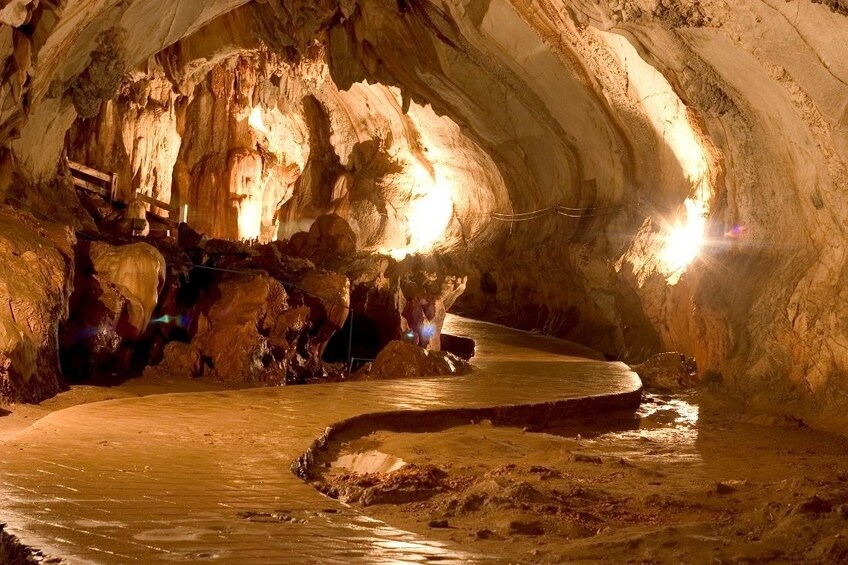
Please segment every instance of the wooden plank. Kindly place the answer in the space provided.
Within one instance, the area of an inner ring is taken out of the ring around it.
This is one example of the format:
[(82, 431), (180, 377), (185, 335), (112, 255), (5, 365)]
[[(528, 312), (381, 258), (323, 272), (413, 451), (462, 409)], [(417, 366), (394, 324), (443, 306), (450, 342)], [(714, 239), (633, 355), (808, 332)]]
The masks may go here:
[(70, 168), (85, 174), (103, 181), (111, 183), (112, 179), (112, 175), (108, 174), (75, 162), (69, 161), (68, 163)]
[(97, 185), (76, 177), (72, 177), (73, 179), (73, 184), (78, 187), (100, 194), (105, 197), (109, 198), (109, 190)]
[(152, 197), (138, 193), (136, 193), (135, 197), (143, 202), (147, 203), (153, 206), (166, 210), (171, 214), (175, 216), (180, 212), (177, 207), (171, 205), (158, 200)]

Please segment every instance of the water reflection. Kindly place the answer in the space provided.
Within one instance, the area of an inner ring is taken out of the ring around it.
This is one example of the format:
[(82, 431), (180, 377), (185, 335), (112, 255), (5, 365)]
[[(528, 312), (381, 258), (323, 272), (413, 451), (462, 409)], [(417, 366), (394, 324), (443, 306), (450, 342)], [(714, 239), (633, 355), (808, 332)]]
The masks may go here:
[(448, 544), (436, 541), (416, 541), (414, 534), (393, 528), (378, 520), (364, 515), (354, 517), (349, 527), (354, 530), (368, 532), (370, 536), (354, 537), (353, 540), (362, 544), (364, 562), (373, 563), (416, 563), (436, 561), (443, 563), (462, 563), (467, 564), (485, 561), (492, 562), (474, 555), (453, 549)]
[(608, 416), (603, 420), (588, 420), (575, 425), (534, 430), (540, 432), (578, 440), (585, 446), (603, 445), (603, 450), (617, 456), (641, 460), (666, 459), (671, 455), (678, 460), (701, 460), (696, 445), (700, 412), (699, 406), (690, 401), (690, 396), (661, 396), (646, 393), (640, 408), (634, 413)]

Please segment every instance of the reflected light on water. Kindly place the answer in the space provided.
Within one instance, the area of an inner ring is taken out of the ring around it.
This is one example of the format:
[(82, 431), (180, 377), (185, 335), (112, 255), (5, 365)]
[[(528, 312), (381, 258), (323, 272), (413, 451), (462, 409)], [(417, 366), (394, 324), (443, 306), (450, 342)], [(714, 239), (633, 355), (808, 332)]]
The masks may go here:
[(586, 430), (581, 433), (587, 443), (602, 444), (608, 452), (631, 459), (654, 460), (667, 460), (671, 457), (678, 461), (689, 460), (700, 460), (700, 455), (696, 447), (699, 431), (700, 408), (683, 397), (658, 397), (648, 394), (636, 414), (636, 419), (617, 429), (605, 429), (600, 425), (594, 430)]
[(353, 523), (348, 525), (352, 529), (367, 532), (371, 535), (354, 539), (363, 544), (362, 550), (368, 563), (420, 563), (424, 561), (437, 561), (441, 563), (462, 563), (466, 564), (479, 562), (474, 555), (452, 548), (449, 544), (436, 541), (419, 539), (415, 534), (394, 528), (376, 519), (362, 515), (354, 517)]

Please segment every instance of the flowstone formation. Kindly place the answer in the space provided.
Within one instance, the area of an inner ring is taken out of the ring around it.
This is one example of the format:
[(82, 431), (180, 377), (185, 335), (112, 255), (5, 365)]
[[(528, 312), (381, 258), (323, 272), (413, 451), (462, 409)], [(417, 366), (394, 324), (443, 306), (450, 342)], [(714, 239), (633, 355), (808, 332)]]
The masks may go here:
[[(636, 365), (662, 350), (697, 358), (701, 375), (761, 409), (793, 415), (817, 426), (844, 430), (848, 342), (844, 290), (848, 69), (841, 50), (848, 36), (844, 1), (729, 0), (494, 0), (490, 1), (274, 0), (176, 0), (153, 11), (141, 0), (113, 3), (13, 0), (0, 11), (0, 53), (5, 59), (0, 97), (0, 197), (80, 228), (93, 227), (73, 190), (63, 157), (116, 174), (119, 201), (138, 193), (189, 213), (188, 223), (211, 239), (285, 242), (285, 254), (300, 257), (310, 244), (309, 229), (319, 217), (334, 214), (347, 222), (361, 252), (403, 260), (420, 254), (439, 267), (422, 270), (469, 277), (453, 308), (468, 314), (569, 338)], [(364, 358), (374, 358), (380, 346), (411, 331), (413, 342), (432, 343), (416, 324), (439, 324), (439, 301), (450, 302), (449, 288), (414, 297), (408, 285), (379, 294), (399, 280), (378, 262), (353, 259), (320, 268), (347, 276), (351, 284), (352, 325), (368, 330), (353, 341)], [(339, 253), (349, 253), (349, 235), (325, 226)], [(330, 338), (324, 354), (340, 358)], [(150, 212), (172, 214), (152, 204)]]
[(132, 352), (148, 328), (165, 284), (167, 267), (164, 258), (157, 249), (147, 243), (136, 243), (120, 246), (112, 246), (106, 243), (82, 241), (76, 247), (76, 272), (74, 278), (74, 291), (69, 300), (70, 315), (61, 332), (59, 341), (65, 373), (72, 380), (84, 379), (102, 373), (113, 373), (132, 370)]

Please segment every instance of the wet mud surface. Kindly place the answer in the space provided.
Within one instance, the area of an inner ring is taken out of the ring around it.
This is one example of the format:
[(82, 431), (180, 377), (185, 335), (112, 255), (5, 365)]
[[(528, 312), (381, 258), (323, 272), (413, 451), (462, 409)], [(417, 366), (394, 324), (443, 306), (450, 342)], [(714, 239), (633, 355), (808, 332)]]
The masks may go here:
[(572, 426), (540, 430), (494, 427), (486, 420), (434, 433), (365, 432), (338, 440), (319, 463), (320, 479), (314, 484), (323, 492), (392, 525), (516, 562), (755, 563), (845, 563), (848, 555), (848, 439), (815, 432), (792, 421), (751, 417), (704, 391), (688, 395), (668, 396), (647, 395), (637, 414), (620, 413), (600, 421), (583, 421)]

